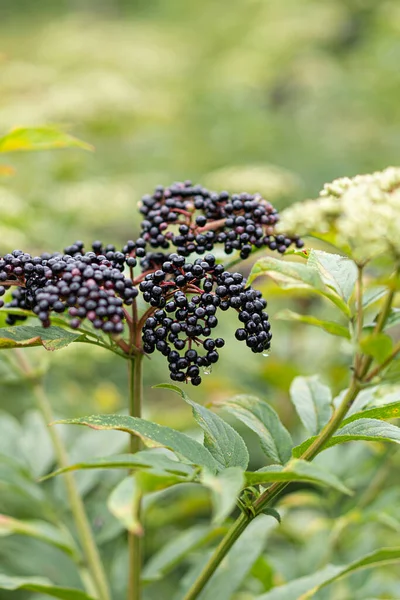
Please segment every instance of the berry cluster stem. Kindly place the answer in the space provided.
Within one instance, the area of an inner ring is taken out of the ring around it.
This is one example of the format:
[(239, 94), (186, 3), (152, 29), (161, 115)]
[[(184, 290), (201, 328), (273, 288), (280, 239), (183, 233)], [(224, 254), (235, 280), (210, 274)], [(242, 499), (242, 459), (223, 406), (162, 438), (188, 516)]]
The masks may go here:
[[(140, 537), (129, 531), (128, 537), (129, 557), (129, 570), (128, 593), (127, 600), (140, 600), (141, 596), (141, 578), (142, 556), (142, 541)], [(143, 386), (142, 381), (142, 365), (143, 355), (139, 354), (129, 360), (129, 411), (131, 416), (136, 417), (141, 417), (142, 403), (143, 395), (142, 390)], [(136, 436), (130, 436), (130, 452), (135, 453), (139, 450), (141, 445), (140, 438)]]
[[(82, 500), (72, 473), (65, 473), (64, 479), (70, 508), (73, 516), (85, 559), (89, 570), (91, 587), (96, 590), (98, 600), (110, 600), (110, 594), (104, 568)], [(14, 350), (18, 365), (31, 387), (38, 408), (47, 426), (54, 420), (52, 410), (42, 383), (38, 381), (32, 368), (23, 351), (19, 349)], [(66, 449), (54, 426), (48, 428), (49, 433), (59, 468), (69, 467), (69, 461)]]

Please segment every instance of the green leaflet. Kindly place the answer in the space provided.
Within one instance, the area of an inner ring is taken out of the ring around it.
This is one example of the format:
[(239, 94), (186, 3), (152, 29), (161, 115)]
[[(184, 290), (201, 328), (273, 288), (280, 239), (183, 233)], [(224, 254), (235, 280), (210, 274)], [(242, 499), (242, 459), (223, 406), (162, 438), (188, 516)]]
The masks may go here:
[[(363, 417), (349, 422), (338, 430), (334, 436), (327, 442), (324, 448), (328, 448), (338, 444), (354, 441), (361, 440), (379, 442), (391, 442), (400, 443), (400, 428), (388, 423), (375, 419)], [(315, 436), (306, 440), (301, 444), (293, 449), (293, 457), (300, 457), (304, 452), (312, 443), (315, 439)]]
[(236, 505), (236, 501), (239, 494), (245, 484), (245, 478), (244, 473), (240, 467), (228, 467), (215, 476), (206, 472), (202, 474), (201, 480), (203, 484), (211, 490), (213, 510), (213, 523), (222, 523), (227, 516), (232, 512)]
[(39, 326), (16, 326), (0, 328), (0, 349), (5, 349), (21, 347), (43, 346), (47, 350), (52, 351), (64, 348), (71, 343), (77, 340), (82, 335), (79, 333), (73, 333), (59, 327), (53, 326), (48, 328), (44, 328)]
[(0, 574), (0, 589), (8, 590), (12, 591), (17, 590), (25, 590), (43, 594), (58, 598), (61, 600), (92, 600), (94, 599), (82, 591), (78, 589), (58, 587), (46, 578), (36, 577), (18, 577), (8, 576), (5, 574)]
[(347, 565), (329, 565), (312, 575), (300, 578), (281, 586), (275, 588), (267, 593), (257, 597), (256, 600), (308, 600), (314, 596), (319, 590), (345, 576), (362, 569), (396, 562), (400, 560), (400, 547), (394, 548), (383, 548), (365, 556)]
[(194, 417), (204, 432), (204, 446), (207, 448), (219, 465), (220, 469), (237, 466), (246, 469), (249, 461), (249, 456), (247, 448), (242, 438), (233, 428), (217, 415), (208, 409), (194, 402), (177, 386), (170, 384), (161, 384), (153, 387), (167, 389), (169, 389), (179, 394), (192, 408)]
[(126, 432), (132, 435), (137, 435), (146, 443), (151, 446), (162, 446), (168, 448), (190, 462), (194, 464), (206, 467), (212, 472), (218, 471), (218, 464), (208, 450), (198, 442), (183, 433), (168, 427), (159, 425), (149, 421), (135, 417), (118, 415), (94, 415), (88, 417), (59, 421), (55, 424), (71, 424), (82, 425), (101, 430), (118, 430)]
[(348, 328), (333, 321), (321, 320), (310, 315), (302, 315), (287, 309), (279, 312), (275, 315), (275, 318), (283, 320), (300, 322), (314, 326), (324, 330), (325, 331), (330, 334), (349, 339), (351, 338)]
[(106, 457), (97, 458), (87, 461), (81, 463), (77, 463), (64, 468), (59, 469), (42, 478), (42, 481), (55, 476), (64, 473), (77, 470), (94, 469), (154, 469), (163, 470), (168, 473), (177, 475), (191, 477), (196, 473), (192, 466), (177, 460), (172, 460), (163, 454), (149, 450), (144, 451), (140, 451), (134, 454), (124, 454)]
[(320, 381), (319, 376), (312, 376), (310, 377), (296, 377), (293, 381), (290, 388), (290, 393), (291, 399), (304, 426), (311, 434), (318, 434), (329, 420), (332, 412), (332, 398), (330, 389)]
[(217, 403), (223, 407), (246, 425), (257, 434), (260, 440), (262, 449), (268, 457), (275, 462), (280, 464), (284, 464), (290, 459), (293, 443), (290, 434), (281, 422), (278, 415), (270, 405), (263, 401), (253, 396), (247, 395), (240, 395)]
[(293, 459), (284, 467), (277, 465), (271, 465), (255, 472), (246, 472), (245, 474), (247, 485), (253, 485), (276, 482), (307, 481), (319, 485), (331, 487), (345, 494), (351, 495), (352, 493), (335, 475), (331, 474), (311, 463), (300, 459)]
[(80, 555), (79, 550), (76, 545), (73, 538), (70, 536), (68, 531), (57, 527), (45, 521), (33, 520), (29, 521), (16, 519), (9, 516), (0, 514), (0, 537), (14, 534), (28, 536), (42, 541), (58, 548), (76, 559)]
[(21, 151), (44, 150), (62, 148), (67, 148), (76, 147), (87, 150), (93, 150), (92, 146), (72, 136), (61, 131), (53, 126), (39, 126), (37, 127), (17, 127), (13, 129), (8, 133), (0, 138), (0, 152), (4, 153), (9, 152)]

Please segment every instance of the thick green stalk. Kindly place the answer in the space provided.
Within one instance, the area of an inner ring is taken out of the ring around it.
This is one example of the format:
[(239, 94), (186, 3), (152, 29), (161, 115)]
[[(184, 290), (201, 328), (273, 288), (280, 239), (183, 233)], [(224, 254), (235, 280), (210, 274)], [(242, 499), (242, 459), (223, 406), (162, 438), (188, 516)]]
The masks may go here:
[[(128, 600), (140, 600), (141, 596), (141, 578), (142, 556), (142, 541), (140, 537), (130, 532), (128, 535), (129, 557), (129, 572), (128, 595)], [(141, 417), (143, 389), (142, 380), (142, 365), (143, 355), (140, 354), (129, 361), (129, 399), (130, 415), (136, 417)], [(140, 438), (136, 436), (130, 436), (130, 451), (135, 454), (140, 448)]]
[[(85, 511), (84, 505), (72, 473), (65, 473), (64, 478), (69, 504), (75, 523), (78, 535), (93, 585), (91, 587), (95, 589), (100, 600), (111, 600), (106, 576), (99, 552), (93, 536), (90, 524)], [(22, 350), (16, 348), (15, 353), (19, 367), (29, 382), (39, 410), (46, 424), (51, 423), (54, 419), (51, 406), (48, 400), (42, 383), (36, 380), (33, 370)], [(58, 464), (60, 468), (69, 466), (68, 456), (63, 443), (54, 426), (48, 429)]]

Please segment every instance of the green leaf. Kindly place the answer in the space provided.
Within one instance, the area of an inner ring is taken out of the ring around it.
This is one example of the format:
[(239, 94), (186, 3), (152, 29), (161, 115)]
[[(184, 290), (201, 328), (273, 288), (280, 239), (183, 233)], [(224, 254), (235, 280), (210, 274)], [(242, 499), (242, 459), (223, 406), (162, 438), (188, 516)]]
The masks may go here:
[(74, 424), (87, 426), (99, 430), (120, 430), (139, 437), (148, 445), (159, 446), (168, 448), (177, 454), (183, 457), (193, 464), (203, 466), (207, 468), (212, 472), (216, 472), (218, 468), (218, 464), (208, 450), (198, 442), (181, 432), (168, 427), (159, 425), (146, 420), (135, 417), (116, 415), (94, 415), (92, 416), (55, 422), (59, 424)]
[(319, 590), (343, 577), (362, 569), (398, 562), (400, 559), (400, 546), (393, 548), (383, 548), (365, 556), (347, 565), (328, 565), (321, 570), (313, 573), (312, 575), (300, 578), (278, 587), (265, 594), (258, 596), (256, 600), (308, 600), (314, 596)]
[(19, 577), (9, 576), (5, 574), (0, 574), (0, 589), (13, 591), (18, 590), (24, 590), (47, 595), (64, 600), (93, 600), (93, 598), (82, 591), (78, 589), (58, 587), (46, 578), (38, 577)]
[(192, 551), (211, 541), (214, 537), (220, 533), (220, 529), (202, 525), (198, 525), (188, 529), (177, 535), (174, 535), (169, 542), (154, 554), (151, 557), (144, 567), (142, 574), (143, 581), (147, 582), (159, 580), (166, 576), (169, 572), (182, 562), (189, 554)]
[(56, 527), (45, 521), (38, 521), (34, 520), (28, 521), (19, 520), (9, 516), (0, 514), (0, 537), (6, 536), (14, 534), (28, 536), (42, 541), (58, 548), (74, 558), (79, 557), (79, 552), (72, 537), (69, 535), (68, 531)]
[(140, 505), (142, 495), (134, 476), (128, 476), (119, 483), (110, 494), (107, 502), (107, 506), (109, 510), (123, 525), (127, 530), (134, 534), (139, 536), (143, 535), (143, 529), (140, 520)]
[(261, 484), (267, 484), (275, 482), (309, 482), (319, 485), (331, 487), (347, 495), (352, 495), (352, 492), (334, 475), (307, 461), (299, 459), (293, 459), (284, 467), (277, 465), (271, 465), (259, 470), (255, 472), (246, 472), (245, 474), (247, 485), (249, 486)]
[(0, 138), (0, 152), (4, 153), (9, 152), (22, 151), (43, 150), (76, 147), (92, 151), (94, 147), (72, 136), (61, 131), (53, 126), (43, 126), (39, 127), (18, 127), (13, 129), (8, 133)]
[(283, 289), (302, 289), (311, 291), (323, 296), (331, 301), (348, 317), (350, 316), (350, 309), (348, 305), (332, 286), (328, 287), (321, 276), (319, 269), (323, 271), (318, 263), (315, 259), (311, 259), (311, 255), (306, 265), (299, 262), (292, 262), (280, 259), (275, 259), (271, 257), (265, 257), (256, 262), (253, 267), (248, 279), (248, 284), (251, 284), (258, 276), (267, 275)]
[(391, 338), (387, 335), (382, 333), (376, 334), (374, 333), (363, 338), (360, 343), (360, 348), (364, 354), (371, 356), (379, 363), (381, 363), (391, 354), (393, 346), (393, 342)]
[(213, 523), (221, 523), (232, 512), (236, 505), (236, 500), (245, 483), (244, 473), (240, 467), (230, 467), (215, 475), (213, 475), (208, 472), (204, 472), (201, 479), (202, 483), (211, 490), (213, 509)]
[(169, 458), (157, 451), (149, 450), (145, 450), (132, 454), (126, 454), (97, 458), (87, 461), (81, 463), (77, 463), (57, 470), (47, 475), (40, 480), (43, 481), (57, 475), (76, 470), (95, 469), (127, 469), (131, 470), (138, 469), (159, 469), (171, 474), (190, 477), (194, 475), (195, 471), (192, 466)]
[(231, 549), (213, 577), (209, 582), (203, 592), (199, 594), (198, 600), (219, 600), (231, 598), (234, 593), (240, 586), (256, 561), (263, 551), (269, 534), (274, 529), (276, 525), (274, 521), (263, 515), (261, 515), (252, 521)]
[[(349, 422), (337, 431), (335, 435), (324, 445), (325, 449), (342, 443), (346, 443), (352, 441), (362, 440), (374, 442), (389, 442), (400, 443), (400, 428), (388, 423), (376, 419), (368, 418), (359, 418), (358, 420)], [(301, 444), (293, 449), (293, 457), (300, 457), (304, 452), (313, 442), (317, 438), (313, 437), (306, 440)]]
[(222, 406), (251, 429), (254, 432), (258, 435), (263, 450), (267, 456), (277, 463), (284, 464), (291, 458), (291, 452), (293, 444), (290, 434), (280, 421), (279, 417), (272, 407), (265, 402), (253, 396), (245, 395), (239, 395), (227, 400), (219, 401), (218, 405)]
[(396, 401), (391, 403), (380, 406), (374, 407), (354, 413), (342, 422), (342, 427), (353, 421), (358, 420), (362, 418), (369, 418), (382, 420), (396, 418), (400, 418), (400, 401)]
[(267, 507), (262, 510), (263, 515), (264, 514), (270, 516), (276, 519), (278, 523), (281, 523), (281, 517), (279, 512), (275, 509), (270, 507)]
[(333, 321), (321, 320), (310, 315), (302, 315), (287, 309), (286, 309), (276, 313), (275, 318), (277, 319), (300, 322), (314, 326), (324, 330), (328, 333), (348, 339), (352, 338), (349, 331), (349, 329)]
[(384, 297), (387, 293), (387, 287), (383, 286), (377, 286), (367, 289), (363, 295), (362, 304), (363, 309), (367, 308)]
[(311, 376), (309, 377), (296, 377), (293, 381), (290, 388), (290, 393), (291, 399), (304, 426), (311, 434), (318, 434), (330, 419), (332, 408), (332, 398), (330, 389), (320, 381), (318, 376)]
[(59, 327), (53, 326), (48, 328), (44, 328), (39, 326), (16, 326), (10, 327), (0, 328), (0, 349), (5, 349), (21, 347), (43, 346), (46, 350), (53, 351), (63, 348), (75, 341), (80, 337), (80, 333), (73, 333)]
[(204, 432), (204, 445), (209, 451), (216, 461), (221, 469), (237, 466), (246, 469), (249, 461), (249, 456), (247, 448), (242, 438), (233, 428), (217, 415), (208, 409), (194, 402), (188, 397), (186, 393), (177, 386), (170, 384), (159, 384), (154, 388), (159, 388), (168, 389), (177, 393), (192, 407), (194, 417)]
[(175, 474), (173, 474), (160, 470), (140, 470), (135, 473), (135, 478), (138, 486), (142, 494), (146, 494), (166, 489), (179, 483), (186, 483), (192, 481), (186, 477)]
[(312, 266), (317, 269), (324, 283), (333, 290), (347, 303), (352, 295), (358, 276), (358, 270), (356, 264), (351, 260), (345, 257), (339, 255), (318, 250), (312, 250), (308, 260), (308, 266)]
[(392, 308), (388, 317), (385, 323), (385, 330), (395, 326), (399, 324), (400, 322), (400, 309), (398, 308)]
[(247, 281), (250, 286), (257, 277), (267, 275), (277, 283), (284, 289), (311, 289), (323, 291), (324, 287), (323, 283), (317, 269), (311, 267), (300, 262), (287, 261), (270, 257), (263, 257), (254, 264)]

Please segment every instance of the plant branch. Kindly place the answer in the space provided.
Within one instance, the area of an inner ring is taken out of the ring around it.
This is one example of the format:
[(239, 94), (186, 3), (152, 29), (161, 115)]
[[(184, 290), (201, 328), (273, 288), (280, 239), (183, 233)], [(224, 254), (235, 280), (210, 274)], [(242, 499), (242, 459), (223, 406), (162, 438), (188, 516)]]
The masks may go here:
[[(355, 360), (355, 367), (350, 385), (340, 405), (333, 414), (331, 418), (314, 441), (303, 453), (300, 458), (307, 461), (312, 461), (335, 433), (349, 410), (366, 380), (365, 378), (372, 362), (373, 358), (368, 356), (361, 356), (357, 354)], [(243, 514), (238, 517), (205, 566), (201, 573), (184, 598), (184, 600), (195, 600), (201, 592), (231, 547), (245, 529), (253, 517), (249, 514)], [(288, 483), (284, 482), (275, 482), (253, 503), (254, 515), (258, 515), (284, 490)], [(394, 284), (390, 290), (377, 320), (374, 333), (380, 333), (383, 329), (389, 315), (396, 290)], [(357, 290), (357, 342), (362, 332), (363, 323), (362, 306), (362, 268), (359, 267)], [(399, 348), (395, 348), (391, 356), (380, 366), (368, 375), (368, 381), (389, 363), (400, 350), (400, 343)]]
[[(99, 600), (110, 600), (110, 595), (103, 565), (101, 559), (81, 497), (78, 491), (74, 477), (72, 473), (65, 473), (64, 478), (69, 503), (83, 552), (93, 583), (91, 587), (95, 587)], [(31, 387), (38, 408), (44, 420), (47, 425), (54, 420), (53, 413), (42, 383), (38, 381), (35, 373), (22, 350), (16, 348), (14, 351), (20, 371), (24, 374)], [(68, 456), (63, 443), (55, 428), (51, 426), (48, 430), (59, 467), (63, 468), (69, 466)]]
[[(233, 544), (238, 539), (252, 519), (251, 515), (242, 513), (234, 523), (211, 557), (198, 578), (184, 598), (184, 600), (195, 600), (203, 589)], [(335, 432), (354, 401), (361, 387), (360, 383), (353, 377), (352, 383), (345, 396), (341, 404), (313, 443), (303, 454), (300, 459), (311, 461), (322, 449), (325, 444)], [(255, 516), (259, 515), (287, 486), (289, 482), (276, 482), (269, 487), (264, 493), (260, 495), (253, 505)]]

